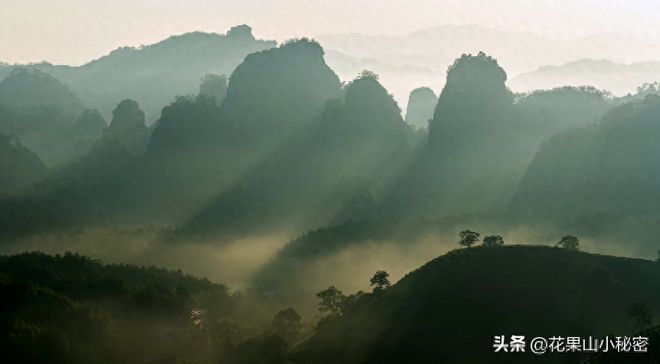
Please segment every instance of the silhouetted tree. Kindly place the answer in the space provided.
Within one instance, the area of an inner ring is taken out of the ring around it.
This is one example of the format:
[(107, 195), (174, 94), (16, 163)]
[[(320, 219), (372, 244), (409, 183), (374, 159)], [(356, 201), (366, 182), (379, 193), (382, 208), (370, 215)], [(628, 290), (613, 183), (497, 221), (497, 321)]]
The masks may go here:
[(377, 81), (379, 79), (379, 75), (372, 71), (368, 70), (365, 70), (361, 71), (357, 78), (360, 79), (369, 78)]
[(385, 271), (381, 270), (378, 270), (373, 276), (370, 280), (370, 285), (374, 287), (374, 291), (379, 290), (390, 287), (392, 285), (391, 284), (388, 278), (390, 274)]
[(302, 319), (295, 309), (291, 308), (287, 308), (278, 312), (275, 316), (272, 323), (272, 327), (274, 332), (286, 340), (290, 341), (295, 339), (299, 335), (302, 325), (301, 321)]
[(567, 235), (567, 236), (562, 237), (558, 243), (557, 242), (557, 246), (568, 250), (575, 251), (579, 250), (579, 239), (576, 237), (571, 235)]
[(316, 295), (321, 301), (319, 304), (319, 312), (329, 312), (332, 316), (341, 315), (345, 298), (346, 298), (344, 294), (334, 286), (330, 286), (329, 288), (320, 292)]
[(630, 306), (627, 312), (629, 316), (634, 322), (635, 329), (638, 331), (641, 331), (651, 326), (652, 325), (653, 317), (652, 309), (649, 306), (642, 302), (636, 302)]
[(458, 244), (465, 247), (469, 248), (473, 245), (479, 241), (479, 237), (480, 235), (479, 233), (468, 230), (464, 230), (459, 233), (459, 240)]
[(483, 246), (488, 247), (496, 247), (501, 246), (505, 243), (504, 242), (502, 237), (498, 235), (492, 235), (488, 236), (483, 237)]

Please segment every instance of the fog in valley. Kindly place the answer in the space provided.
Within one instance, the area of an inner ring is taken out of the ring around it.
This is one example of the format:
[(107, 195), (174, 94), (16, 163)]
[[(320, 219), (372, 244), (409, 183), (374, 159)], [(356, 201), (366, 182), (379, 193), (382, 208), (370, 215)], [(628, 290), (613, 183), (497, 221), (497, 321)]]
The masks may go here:
[[(538, 335), (643, 335), (651, 340), (650, 361), (660, 356), (653, 346), (660, 334), (652, 313), (660, 310), (658, 242), (660, 230), (660, 51), (660, 7), (649, 1), (502, 1), (338, 2), (309, 1), (164, 3), (141, 1), (100, 4), (71, 0), (58, 5), (33, 1), (3, 5), (0, 45), (0, 329), (0, 358), (23, 363), (470, 363), (529, 362), (530, 356), (493, 356), (492, 333)], [(569, 361), (550, 355), (547, 362), (630, 362), (584, 352)]]

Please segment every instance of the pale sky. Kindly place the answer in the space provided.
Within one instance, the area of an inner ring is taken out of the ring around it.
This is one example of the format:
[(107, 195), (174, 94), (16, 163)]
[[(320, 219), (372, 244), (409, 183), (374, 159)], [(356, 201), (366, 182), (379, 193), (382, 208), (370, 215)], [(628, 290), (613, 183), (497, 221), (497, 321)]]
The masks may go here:
[(99, 57), (120, 46), (134, 46), (153, 43), (173, 35), (196, 30), (223, 33), (236, 24), (250, 24), (258, 38), (282, 40), (286, 38), (334, 33), (353, 33), (401, 35), (423, 28), (449, 24), (457, 25), (476, 24), (503, 30), (527, 31), (552, 37), (570, 37), (595, 33), (608, 33), (643, 36), (657, 36), (660, 31), (660, 1), (654, 0), (392, 0), (174, 0), (117, 0), (103, 1), (81, 0), (0, 0), (0, 61), (21, 63), (45, 60), (59, 64), (80, 64)]

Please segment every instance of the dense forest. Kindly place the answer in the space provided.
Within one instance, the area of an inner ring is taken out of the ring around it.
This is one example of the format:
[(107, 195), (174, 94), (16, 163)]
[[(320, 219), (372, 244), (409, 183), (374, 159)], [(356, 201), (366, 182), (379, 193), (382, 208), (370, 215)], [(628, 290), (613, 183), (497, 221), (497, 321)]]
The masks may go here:
[(311, 38), (293, 39), (282, 43), (254, 38), (250, 26), (240, 25), (223, 34), (190, 33), (138, 48), (121, 48), (82, 66), (0, 64), (0, 357), (12, 363), (499, 363), (528, 363), (532, 354), (496, 355), (492, 349), (494, 335), (646, 335), (650, 340), (648, 354), (623, 358), (610, 355), (545, 355), (544, 362), (565, 363), (655, 362), (660, 358), (660, 328), (652, 317), (660, 308), (660, 265), (656, 260), (660, 230), (660, 89), (653, 79), (624, 97), (590, 86), (566, 86), (517, 94), (509, 88), (507, 71), (488, 53), (459, 54), (436, 89), (421, 85), (411, 91), (404, 110), (374, 72), (366, 69), (344, 82), (327, 63), (323, 46)]

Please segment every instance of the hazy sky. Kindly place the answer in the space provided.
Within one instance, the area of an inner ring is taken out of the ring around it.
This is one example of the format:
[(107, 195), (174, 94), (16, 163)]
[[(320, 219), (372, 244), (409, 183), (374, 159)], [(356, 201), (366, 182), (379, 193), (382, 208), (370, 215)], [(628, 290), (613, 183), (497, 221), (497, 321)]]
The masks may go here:
[(297, 36), (333, 33), (404, 34), (418, 29), (447, 24), (477, 24), (505, 30), (529, 31), (554, 37), (566, 37), (603, 32), (643, 36), (652, 35), (657, 36), (660, 31), (660, 1), (654, 0), (385, 0), (182, 0), (120, 0), (104, 1), (82, 0), (0, 0), (0, 61), (11, 63), (47, 60), (54, 63), (80, 64), (105, 54), (119, 46), (150, 44), (172, 35), (197, 30), (224, 33), (232, 25), (245, 23), (251, 25), (257, 37), (281, 40)]

